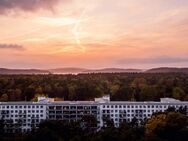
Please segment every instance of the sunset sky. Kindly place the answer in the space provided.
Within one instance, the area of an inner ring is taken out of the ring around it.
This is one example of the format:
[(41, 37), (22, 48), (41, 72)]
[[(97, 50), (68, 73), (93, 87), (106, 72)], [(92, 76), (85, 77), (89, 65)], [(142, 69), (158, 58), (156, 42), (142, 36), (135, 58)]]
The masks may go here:
[(40, 68), (44, 69), (48, 68), (69, 67), (96, 68), (112, 67), (127, 68), (146, 68), (167, 66), (180, 67), (188, 67), (188, 0), (0, 0), (0, 67), (13, 68)]

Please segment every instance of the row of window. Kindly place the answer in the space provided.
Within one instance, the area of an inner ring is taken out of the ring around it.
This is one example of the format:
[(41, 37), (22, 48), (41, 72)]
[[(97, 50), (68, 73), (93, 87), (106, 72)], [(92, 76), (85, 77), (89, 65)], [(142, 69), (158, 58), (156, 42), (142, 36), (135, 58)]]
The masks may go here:
[(91, 109), (97, 109), (97, 106), (49, 106), (49, 109), (58, 110), (73, 109), (71, 110), (76, 109), (86, 109), (84, 110)]
[(44, 106), (42, 105), (38, 106), (40, 105), (18, 105), (20, 106), (16, 105), (12, 106), (14, 105), (9, 106), (11, 105), (7, 105), (5, 106), (0, 106), (0, 108), (5, 109), (11, 109), (16, 108), (14, 109), (21, 108), (19, 109), (26, 108), (24, 109), (29, 108), (44, 108)]
[(16, 113), (20, 114), (33, 113), (42, 113), (45, 111), (43, 110), (3, 110), (1, 111), (0, 109), (0, 114), (9, 114), (10, 113), (11, 114)]
[(136, 110), (122, 110), (124, 111), (120, 110), (103, 110), (102, 113), (118, 113), (116, 112), (123, 113), (146, 113), (146, 112), (150, 113), (153, 112), (151, 113), (156, 112), (162, 111), (161, 112), (164, 110), (159, 110), (155, 109), (157, 110), (153, 110), (147, 109), (149, 110), (138, 110), (140, 111)]
[(27, 118), (25, 117), (30, 118), (40, 118), (38, 117), (42, 118), (45, 116), (42, 114), (35, 115), (29, 114), (30, 115), (25, 116), (27, 115), (4, 115), (1, 117), (6, 118)]
[(172, 107), (176, 107), (177, 108), (182, 106), (180, 105), (103, 105), (103, 108), (165, 108)]

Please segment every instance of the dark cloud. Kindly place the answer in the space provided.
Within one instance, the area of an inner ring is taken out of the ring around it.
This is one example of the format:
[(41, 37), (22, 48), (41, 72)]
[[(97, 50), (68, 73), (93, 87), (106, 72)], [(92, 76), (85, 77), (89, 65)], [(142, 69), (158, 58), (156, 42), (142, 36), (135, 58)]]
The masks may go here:
[(25, 48), (21, 45), (15, 44), (0, 44), (0, 49), (10, 49), (23, 50)]
[(34, 11), (40, 9), (53, 9), (53, 6), (57, 4), (58, 1), (61, 1), (59, 0), (0, 0), (0, 14), (4, 14), (9, 12), (12, 11), (19, 9), (19, 10), (28, 11)]
[(184, 63), (188, 62), (188, 57), (155, 57), (151, 58), (130, 58), (119, 60), (118, 61), (119, 64), (164, 64), (179, 63)]

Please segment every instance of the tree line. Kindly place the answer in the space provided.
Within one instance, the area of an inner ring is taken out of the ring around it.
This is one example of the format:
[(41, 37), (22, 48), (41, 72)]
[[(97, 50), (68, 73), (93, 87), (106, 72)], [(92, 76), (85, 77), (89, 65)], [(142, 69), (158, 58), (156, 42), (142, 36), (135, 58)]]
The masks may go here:
[(175, 98), (181, 100), (188, 100), (188, 74), (178, 73), (164, 73), (166, 74), (142, 73), (100, 73), (98, 74), (89, 74), (67, 75), (55, 75), (51, 74), (47, 75), (0, 75), (0, 101), (32, 101), (36, 100), (36, 97), (42, 95), (59, 99), (70, 100), (93, 100), (94, 98), (109, 94), (111, 95), (111, 100), (136, 101), (157, 101), (164, 97), (170, 97)]

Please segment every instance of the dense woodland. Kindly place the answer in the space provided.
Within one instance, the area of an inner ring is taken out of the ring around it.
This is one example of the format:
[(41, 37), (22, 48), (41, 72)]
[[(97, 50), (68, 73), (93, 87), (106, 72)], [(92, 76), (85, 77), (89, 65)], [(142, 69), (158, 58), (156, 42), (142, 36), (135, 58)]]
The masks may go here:
[(156, 101), (163, 97), (171, 97), (182, 100), (188, 100), (188, 74), (180, 73), (157, 73), (159, 74), (151, 73), (111, 73), (107, 74), (103, 73), (97, 74), (89, 74), (67, 75), (55, 75), (51, 74), (47, 75), (0, 75), (0, 101), (22, 101), (26, 100), (27, 101), (36, 100), (36, 96), (43, 95), (50, 97), (60, 98), (66, 100), (92, 100), (96, 97), (100, 97), (104, 95), (111, 94), (111, 100), (116, 100), (149, 101), (151, 100)]

